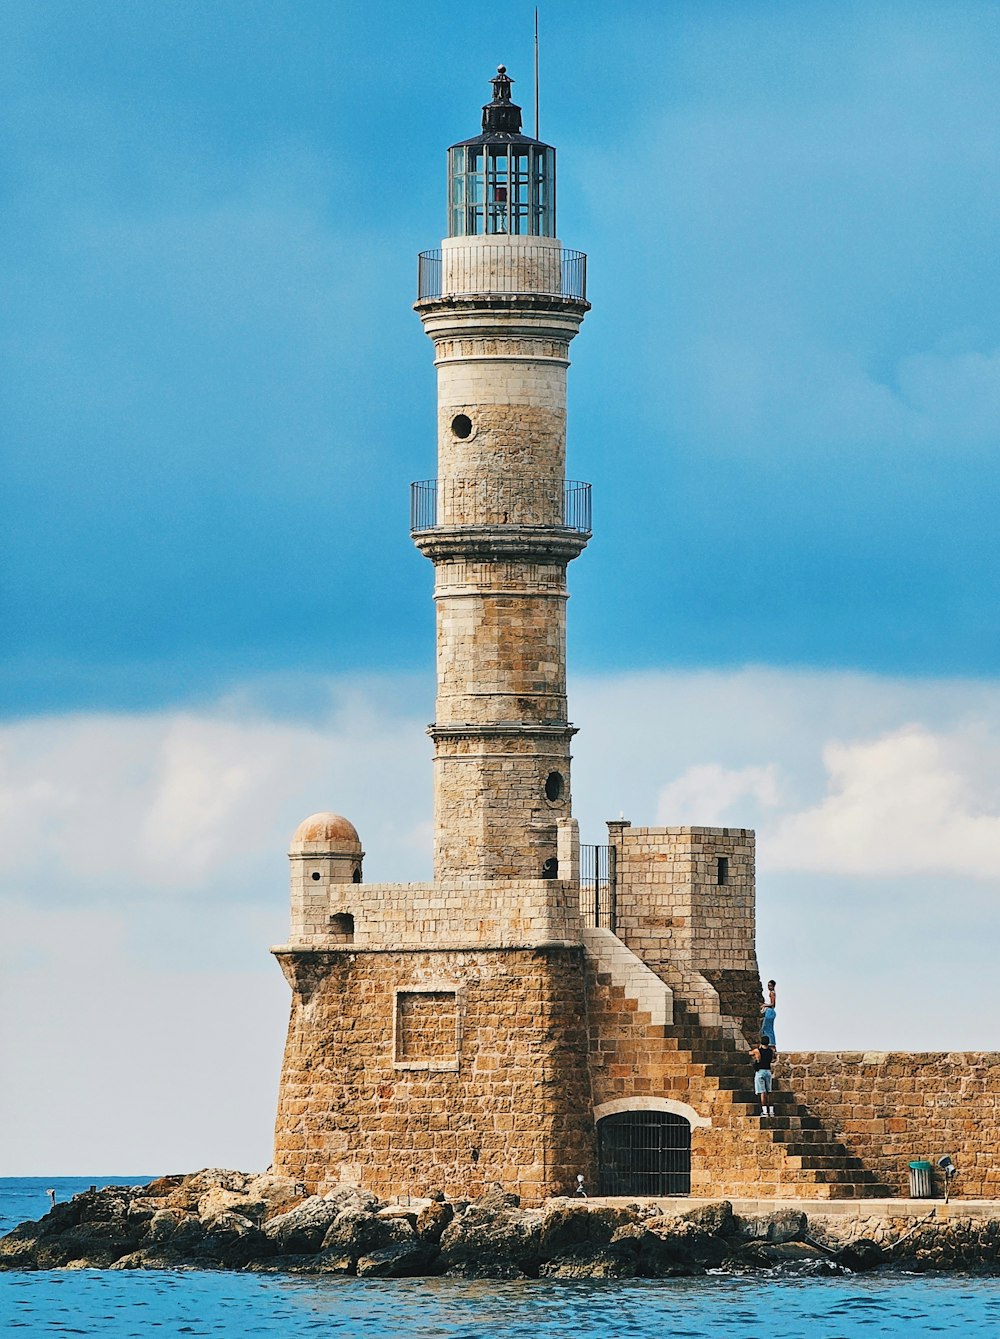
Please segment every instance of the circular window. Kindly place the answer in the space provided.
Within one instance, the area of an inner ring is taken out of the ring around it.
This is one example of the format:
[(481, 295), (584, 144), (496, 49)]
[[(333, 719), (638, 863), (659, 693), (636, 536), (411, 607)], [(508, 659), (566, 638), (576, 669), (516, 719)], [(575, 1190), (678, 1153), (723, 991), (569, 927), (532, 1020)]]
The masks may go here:
[(315, 881), (319, 881), (321, 878), (321, 873), (315, 871), (311, 873), (311, 878)]
[(473, 429), (473, 425), (469, 416), (463, 413), (459, 413), (453, 418), (451, 424), (452, 433), (459, 439), (467, 439), (471, 434)]
[(554, 771), (549, 773), (546, 779), (544, 788), (546, 799), (552, 802), (558, 802), (563, 796), (565, 785), (564, 779), (561, 773)]

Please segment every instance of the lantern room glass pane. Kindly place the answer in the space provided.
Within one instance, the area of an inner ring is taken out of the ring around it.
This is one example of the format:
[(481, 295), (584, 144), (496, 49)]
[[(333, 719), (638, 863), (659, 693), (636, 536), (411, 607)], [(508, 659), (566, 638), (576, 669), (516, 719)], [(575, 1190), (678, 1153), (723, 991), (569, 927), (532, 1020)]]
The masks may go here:
[(480, 145), (456, 146), (449, 150), (449, 235), (555, 235), (555, 153), (549, 147), (532, 144), (488, 143)]

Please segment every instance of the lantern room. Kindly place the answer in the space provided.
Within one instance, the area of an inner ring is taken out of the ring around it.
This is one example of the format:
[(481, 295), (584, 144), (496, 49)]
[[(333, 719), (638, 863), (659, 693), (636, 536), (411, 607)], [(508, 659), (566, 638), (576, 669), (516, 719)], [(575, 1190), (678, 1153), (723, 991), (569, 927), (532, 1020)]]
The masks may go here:
[(555, 149), (521, 133), (521, 108), (511, 101), (511, 80), (501, 64), (493, 81), (493, 100), (483, 107), (482, 135), (453, 146), (448, 150), (449, 205), (448, 236), (504, 235), (555, 236)]

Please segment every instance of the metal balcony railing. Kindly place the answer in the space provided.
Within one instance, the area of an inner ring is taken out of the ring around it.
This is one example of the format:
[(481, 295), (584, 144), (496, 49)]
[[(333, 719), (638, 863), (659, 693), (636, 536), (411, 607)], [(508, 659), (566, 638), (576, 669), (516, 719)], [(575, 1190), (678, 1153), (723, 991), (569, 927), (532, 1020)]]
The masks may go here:
[(509, 525), (559, 527), (587, 535), (591, 535), (591, 484), (577, 481), (550, 484), (487, 476), (476, 478), (433, 479), (411, 483), (411, 531), (427, 530), (445, 526)]
[(555, 296), (586, 301), (587, 273), (587, 258), (585, 253), (573, 250), (544, 247), (492, 245), (485, 243), (474, 248), (443, 251), (438, 249), (421, 252), (418, 258), (418, 300), (432, 299), (444, 296), (517, 295)]

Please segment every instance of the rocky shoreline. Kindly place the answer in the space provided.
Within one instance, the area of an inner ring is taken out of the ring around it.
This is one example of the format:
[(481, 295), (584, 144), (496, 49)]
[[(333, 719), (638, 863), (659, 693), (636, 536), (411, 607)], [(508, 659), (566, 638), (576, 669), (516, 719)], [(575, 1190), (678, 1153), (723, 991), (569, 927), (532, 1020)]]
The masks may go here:
[(521, 1209), (516, 1196), (496, 1188), (474, 1201), (447, 1202), (442, 1194), (407, 1204), (386, 1204), (353, 1187), (340, 1187), (323, 1196), (307, 1195), (302, 1186), (280, 1177), (209, 1168), (191, 1175), (162, 1177), (145, 1186), (107, 1188), (85, 1192), (0, 1239), (0, 1270), (201, 1268), (388, 1278), (442, 1275), (478, 1279), (610, 1279), (691, 1276), (714, 1270), (737, 1272), (765, 1270), (825, 1275), (888, 1268), (920, 1272), (953, 1270), (1000, 1274), (1000, 1219), (927, 1216), (902, 1230), (898, 1218), (836, 1220), (786, 1207), (741, 1218), (725, 1200), (668, 1213), (654, 1204), (556, 1199), (537, 1209)]

